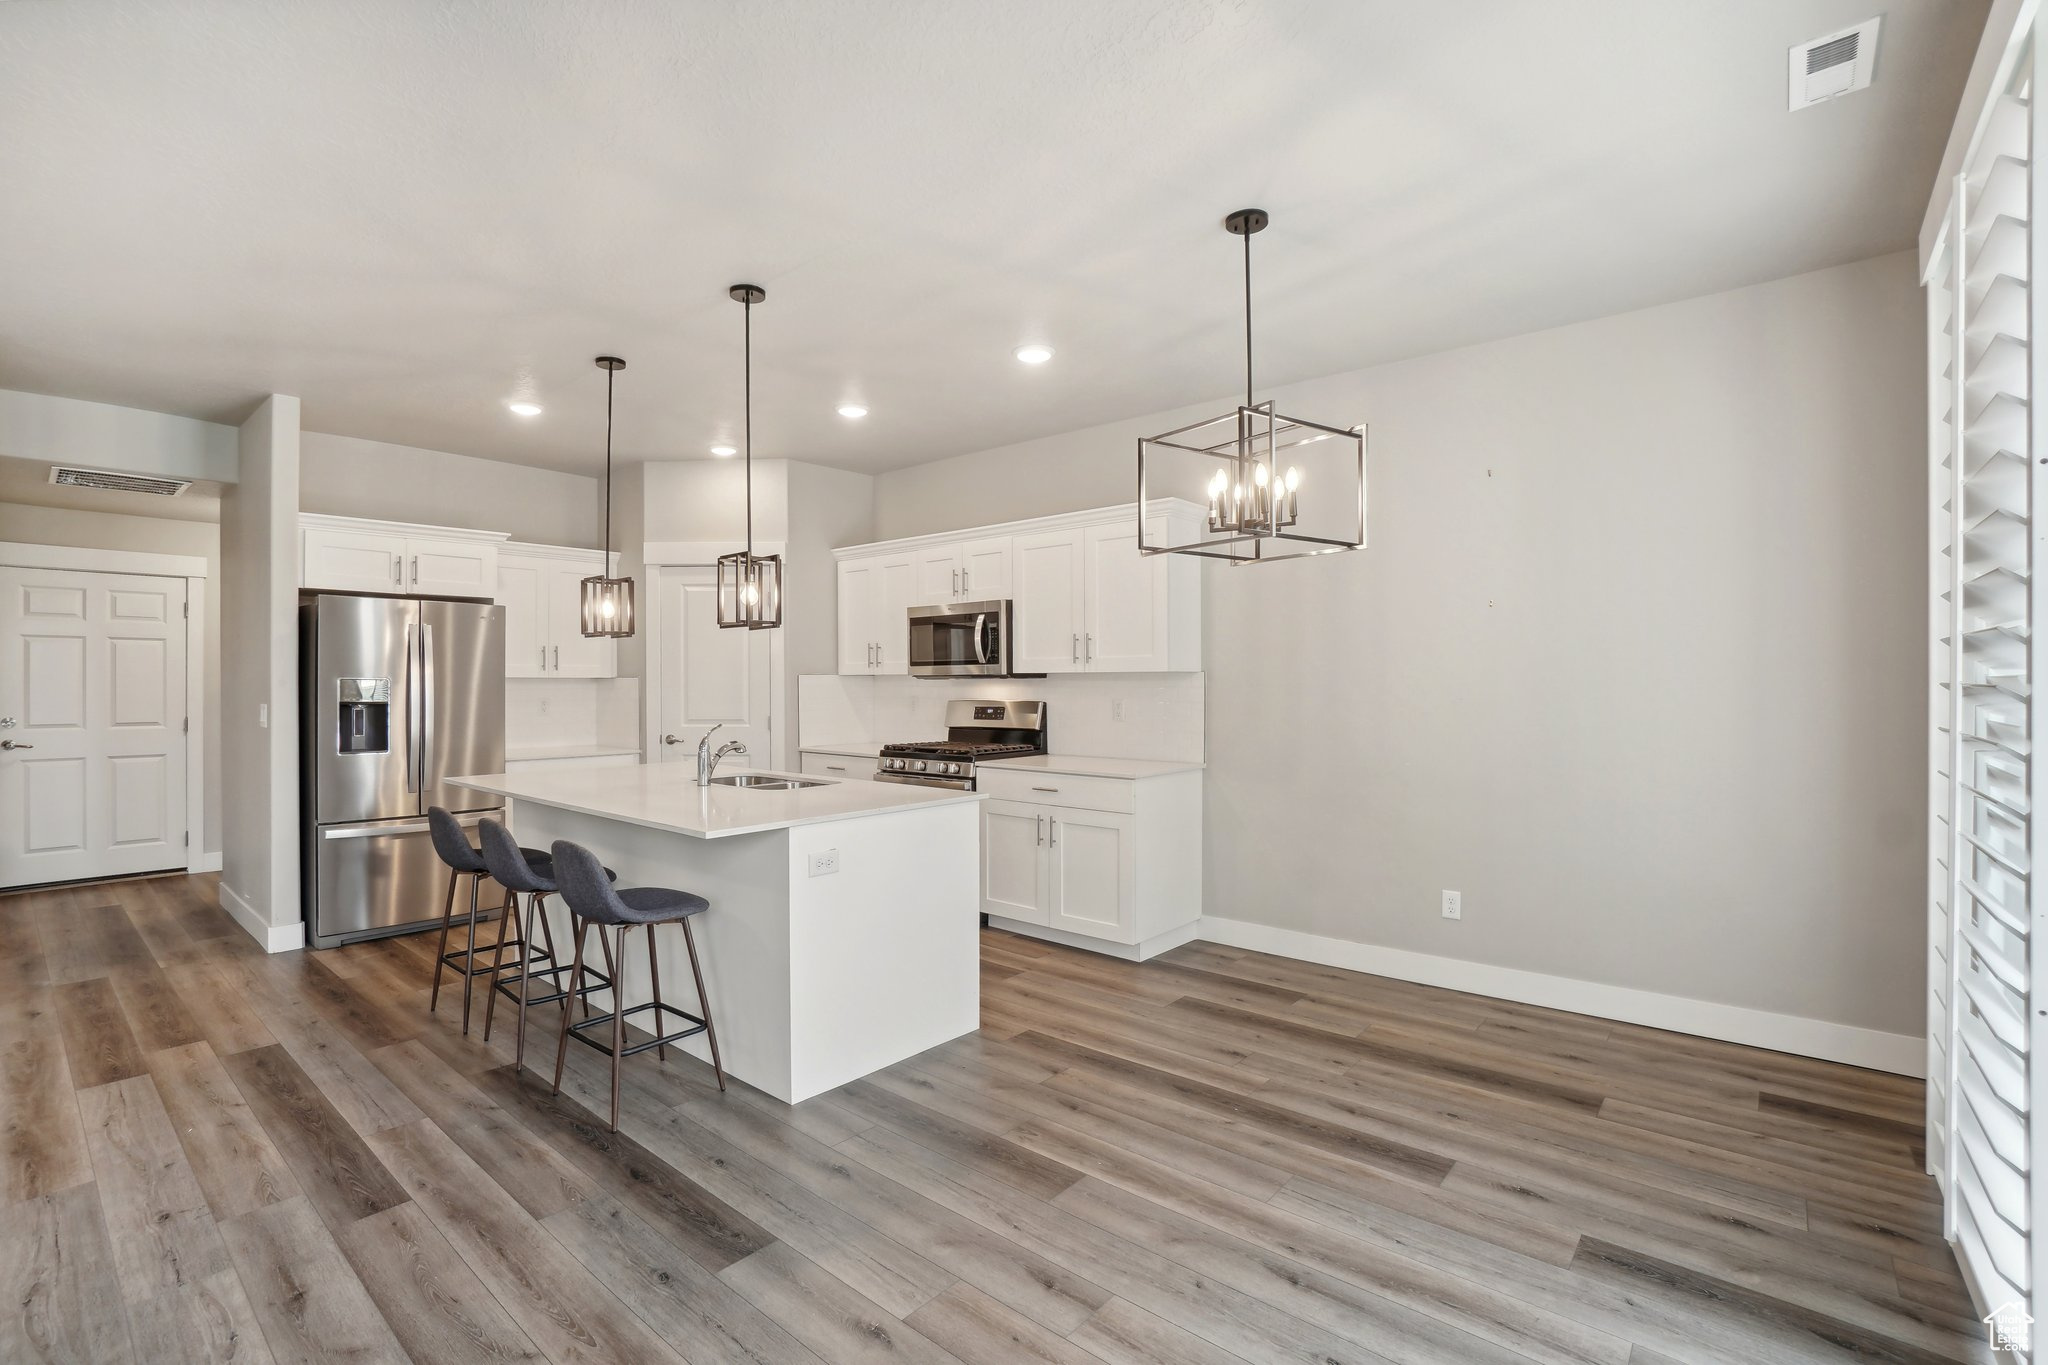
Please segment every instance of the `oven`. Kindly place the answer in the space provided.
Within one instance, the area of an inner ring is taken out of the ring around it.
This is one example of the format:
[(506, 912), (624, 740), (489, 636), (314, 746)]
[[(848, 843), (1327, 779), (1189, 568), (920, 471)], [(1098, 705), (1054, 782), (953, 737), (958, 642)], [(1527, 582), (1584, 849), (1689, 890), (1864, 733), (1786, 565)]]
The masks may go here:
[(911, 608), (908, 612), (908, 670), (911, 676), (930, 678), (1011, 676), (1012, 640), (1012, 603), (1007, 600), (983, 601)]

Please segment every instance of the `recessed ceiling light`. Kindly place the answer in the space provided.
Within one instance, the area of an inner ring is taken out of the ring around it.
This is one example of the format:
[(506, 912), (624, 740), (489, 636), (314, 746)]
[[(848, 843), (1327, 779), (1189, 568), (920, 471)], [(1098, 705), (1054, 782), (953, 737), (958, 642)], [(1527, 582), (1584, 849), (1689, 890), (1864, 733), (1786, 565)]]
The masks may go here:
[(1014, 353), (1016, 360), (1029, 365), (1040, 365), (1050, 360), (1054, 354), (1053, 348), (1039, 344), (1031, 344), (1018, 347)]
[(737, 454), (737, 447), (723, 444), (710, 446), (710, 453), (718, 457), (729, 457)]
[(850, 419), (859, 419), (868, 415), (868, 408), (857, 404), (843, 404), (836, 409), (840, 416)]
[(521, 417), (528, 418), (540, 415), (544, 408), (539, 404), (524, 400), (508, 402), (507, 406), (512, 413)]

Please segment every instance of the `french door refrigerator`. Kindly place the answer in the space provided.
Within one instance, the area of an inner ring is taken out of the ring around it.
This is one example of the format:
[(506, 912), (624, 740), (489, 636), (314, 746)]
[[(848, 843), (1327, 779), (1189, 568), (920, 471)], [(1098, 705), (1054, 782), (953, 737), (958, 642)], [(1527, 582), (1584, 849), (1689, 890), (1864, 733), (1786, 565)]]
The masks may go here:
[(466, 827), (502, 810), (502, 798), (449, 783), (449, 776), (500, 772), (504, 766), (504, 608), (478, 602), (321, 594), (302, 597), (300, 610), (302, 895), (309, 943), (316, 948), (427, 928), (439, 922), (448, 872), (433, 851), (425, 812), (436, 805), (455, 813)]

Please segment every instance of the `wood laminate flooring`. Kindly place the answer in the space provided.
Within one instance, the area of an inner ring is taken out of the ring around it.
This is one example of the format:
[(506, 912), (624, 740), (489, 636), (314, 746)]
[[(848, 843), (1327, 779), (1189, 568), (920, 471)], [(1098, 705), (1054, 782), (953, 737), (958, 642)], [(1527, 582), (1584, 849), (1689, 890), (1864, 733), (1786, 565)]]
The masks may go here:
[[(604, 1058), (575, 1047), (563, 1096), (511, 1068), (511, 1028), (461, 1035), (459, 998), (427, 1013), (431, 936), (266, 957), (216, 906), (213, 878), (175, 877), (0, 896), (0, 1361), (875, 1362), (1227, 1365), (1231, 1362), (1694, 1365), (1988, 1361), (1921, 1163), (1921, 1085), (1902, 1078), (1196, 943), (1139, 966), (998, 933), (983, 934), (982, 1030), (794, 1108), (738, 1084), (721, 1096), (703, 1064), (646, 1053), (627, 1062), (621, 1133), (606, 1132)], [(527, 1056), (552, 1059), (554, 1013), (536, 1010)]]

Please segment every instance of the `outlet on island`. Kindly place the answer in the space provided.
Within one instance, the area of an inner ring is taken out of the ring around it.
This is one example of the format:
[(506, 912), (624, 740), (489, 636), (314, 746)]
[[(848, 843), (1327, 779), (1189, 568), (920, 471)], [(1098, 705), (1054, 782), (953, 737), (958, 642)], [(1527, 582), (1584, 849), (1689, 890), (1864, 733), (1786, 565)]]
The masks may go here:
[(810, 854), (808, 873), (812, 877), (836, 874), (839, 869), (839, 854), (836, 848)]
[(1454, 890), (1443, 890), (1441, 894), (1441, 914), (1443, 918), (1451, 920), (1460, 920), (1462, 916), (1461, 892)]

